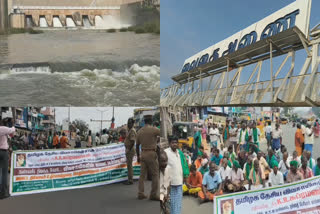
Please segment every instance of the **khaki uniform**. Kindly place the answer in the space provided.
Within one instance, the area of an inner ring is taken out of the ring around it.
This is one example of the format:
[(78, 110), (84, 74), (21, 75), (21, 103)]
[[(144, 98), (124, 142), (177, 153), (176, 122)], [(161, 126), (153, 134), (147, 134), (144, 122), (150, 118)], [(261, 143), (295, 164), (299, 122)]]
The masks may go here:
[[(129, 130), (124, 142), (125, 143), (126, 153), (127, 170), (128, 172), (128, 180), (129, 182), (133, 182), (133, 167), (132, 162), (133, 164), (133, 158), (135, 154), (135, 152), (134, 143), (136, 140), (136, 130), (133, 128), (132, 128)], [(133, 140), (134, 142), (132, 142)]]
[(159, 197), (159, 165), (157, 153), (156, 151), (157, 147), (157, 137), (160, 136), (160, 130), (157, 128), (150, 125), (146, 125), (146, 126), (140, 129), (137, 134), (137, 145), (141, 145), (141, 169), (139, 181), (139, 191), (138, 196), (144, 195), (144, 181), (147, 174), (151, 174), (152, 178), (152, 189), (150, 194), (150, 198), (155, 198)]

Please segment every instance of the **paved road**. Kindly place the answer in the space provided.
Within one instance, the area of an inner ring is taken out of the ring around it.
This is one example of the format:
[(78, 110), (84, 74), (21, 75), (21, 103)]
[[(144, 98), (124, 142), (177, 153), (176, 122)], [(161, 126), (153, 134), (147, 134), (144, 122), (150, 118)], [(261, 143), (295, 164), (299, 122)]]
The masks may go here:
[[(85, 214), (128, 213), (132, 214), (149, 213), (159, 213), (159, 202), (147, 200), (137, 200), (138, 181), (135, 181), (134, 185), (128, 186), (121, 183), (80, 189), (53, 192), (11, 197), (0, 201), (0, 213), (5, 214), (10, 213), (14, 214), (17, 213), (44, 214), (42, 213), (51, 214)], [(151, 188), (151, 182), (146, 182), (145, 187), (146, 193), (149, 194)]]
[[(194, 197), (184, 196), (183, 201), (183, 205), (182, 212), (183, 214), (204, 213), (213, 213), (213, 203), (209, 203), (201, 204), (200, 206), (198, 199), (192, 198)], [(291, 123), (286, 125), (281, 125), (281, 127), (283, 131), (283, 143), (287, 148), (288, 151), (291, 156), (293, 154), (292, 153), (295, 149), (295, 145), (294, 140), (296, 128), (293, 128)], [(316, 159), (320, 156), (319, 154), (320, 148), (320, 138), (315, 138), (314, 142), (313, 153), (313, 158)], [(262, 140), (261, 144), (260, 142), (260, 147), (262, 151), (266, 152), (267, 150), (267, 145), (266, 140)]]

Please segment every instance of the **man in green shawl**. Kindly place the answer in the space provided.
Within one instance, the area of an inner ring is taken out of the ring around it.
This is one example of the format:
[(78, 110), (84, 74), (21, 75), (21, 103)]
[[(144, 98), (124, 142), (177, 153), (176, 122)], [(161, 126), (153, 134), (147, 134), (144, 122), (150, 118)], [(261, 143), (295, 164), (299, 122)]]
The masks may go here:
[(201, 133), (200, 129), (198, 127), (194, 127), (195, 134), (194, 135), (193, 151), (193, 156), (192, 161), (196, 161), (194, 160), (199, 156), (197, 155), (202, 155), (200, 154), (199, 153), (199, 149), (201, 145), (202, 142)]
[(239, 144), (237, 149), (237, 153), (239, 153), (240, 150), (246, 150), (248, 146), (249, 138), (249, 133), (247, 128), (246, 127), (246, 123), (244, 122), (242, 122), (241, 126), (241, 130), (239, 132)]
[(250, 190), (251, 190), (253, 184), (254, 189), (258, 189), (261, 188), (261, 185), (264, 189), (265, 185), (265, 174), (263, 170), (260, 166), (259, 161), (260, 160), (256, 159), (255, 158), (253, 167), (250, 173), (249, 191)]
[(318, 158), (317, 159), (317, 163), (313, 168), (313, 172), (314, 176), (319, 176), (320, 174), (320, 157)]
[(256, 127), (256, 123), (254, 121), (252, 124), (252, 128), (250, 132), (250, 137), (251, 135), (249, 146), (248, 146), (246, 151), (247, 151), (248, 153), (251, 146), (256, 154), (259, 152), (259, 143), (260, 131), (261, 130)]
[(250, 180), (249, 176), (250, 176), (251, 169), (253, 168), (253, 157), (251, 156), (249, 156), (246, 163), (245, 163), (244, 167), (245, 183), (246, 184), (248, 184)]
[(268, 157), (267, 155), (266, 160), (268, 164), (271, 169), (274, 168), (272, 166), (272, 162), (277, 161), (277, 159), (274, 154), (274, 151), (271, 149), (269, 149), (268, 152)]

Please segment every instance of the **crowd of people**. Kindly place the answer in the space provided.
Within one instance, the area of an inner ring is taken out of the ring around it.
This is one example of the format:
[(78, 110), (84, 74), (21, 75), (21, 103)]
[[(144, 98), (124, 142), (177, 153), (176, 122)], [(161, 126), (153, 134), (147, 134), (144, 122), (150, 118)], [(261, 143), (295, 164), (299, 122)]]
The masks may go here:
[[(192, 149), (180, 144), (177, 136), (169, 136), (169, 147), (162, 151), (160, 157), (160, 194), (162, 213), (180, 214), (181, 211), (183, 195), (190, 195), (196, 197), (200, 203), (213, 201), (214, 196), (236, 192), (263, 188), (281, 185), (285, 183), (290, 183), (320, 175), (320, 156), (316, 161), (312, 157), (314, 138), (319, 137), (320, 128), (318, 120), (313, 122), (302, 119), (301, 123), (293, 124), (296, 128), (295, 139), (295, 151), (291, 154), (288, 153), (286, 146), (282, 144), (283, 131), (278, 120), (273, 127), (270, 120), (265, 122), (247, 121), (239, 123), (226, 121), (225, 127), (219, 130), (217, 124), (209, 124), (205, 126), (201, 124), (195, 128)], [(262, 151), (260, 147), (262, 140), (267, 141), (267, 151)]]

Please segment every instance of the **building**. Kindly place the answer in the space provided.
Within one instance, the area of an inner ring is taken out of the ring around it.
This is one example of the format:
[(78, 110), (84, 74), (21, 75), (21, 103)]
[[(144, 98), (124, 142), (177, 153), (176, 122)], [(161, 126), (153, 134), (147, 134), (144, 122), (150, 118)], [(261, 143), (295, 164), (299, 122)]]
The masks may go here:
[(54, 108), (50, 107), (46, 107), (41, 110), (41, 114), (45, 116), (44, 117), (42, 123), (44, 127), (44, 130), (49, 131), (54, 131), (55, 127), (55, 112)]
[(144, 126), (145, 124), (144, 125), (144, 121), (143, 119), (145, 115), (155, 115), (160, 112), (159, 108), (155, 107), (157, 108), (139, 108), (134, 110), (134, 117), (135, 123), (137, 128), (140, 128)]

